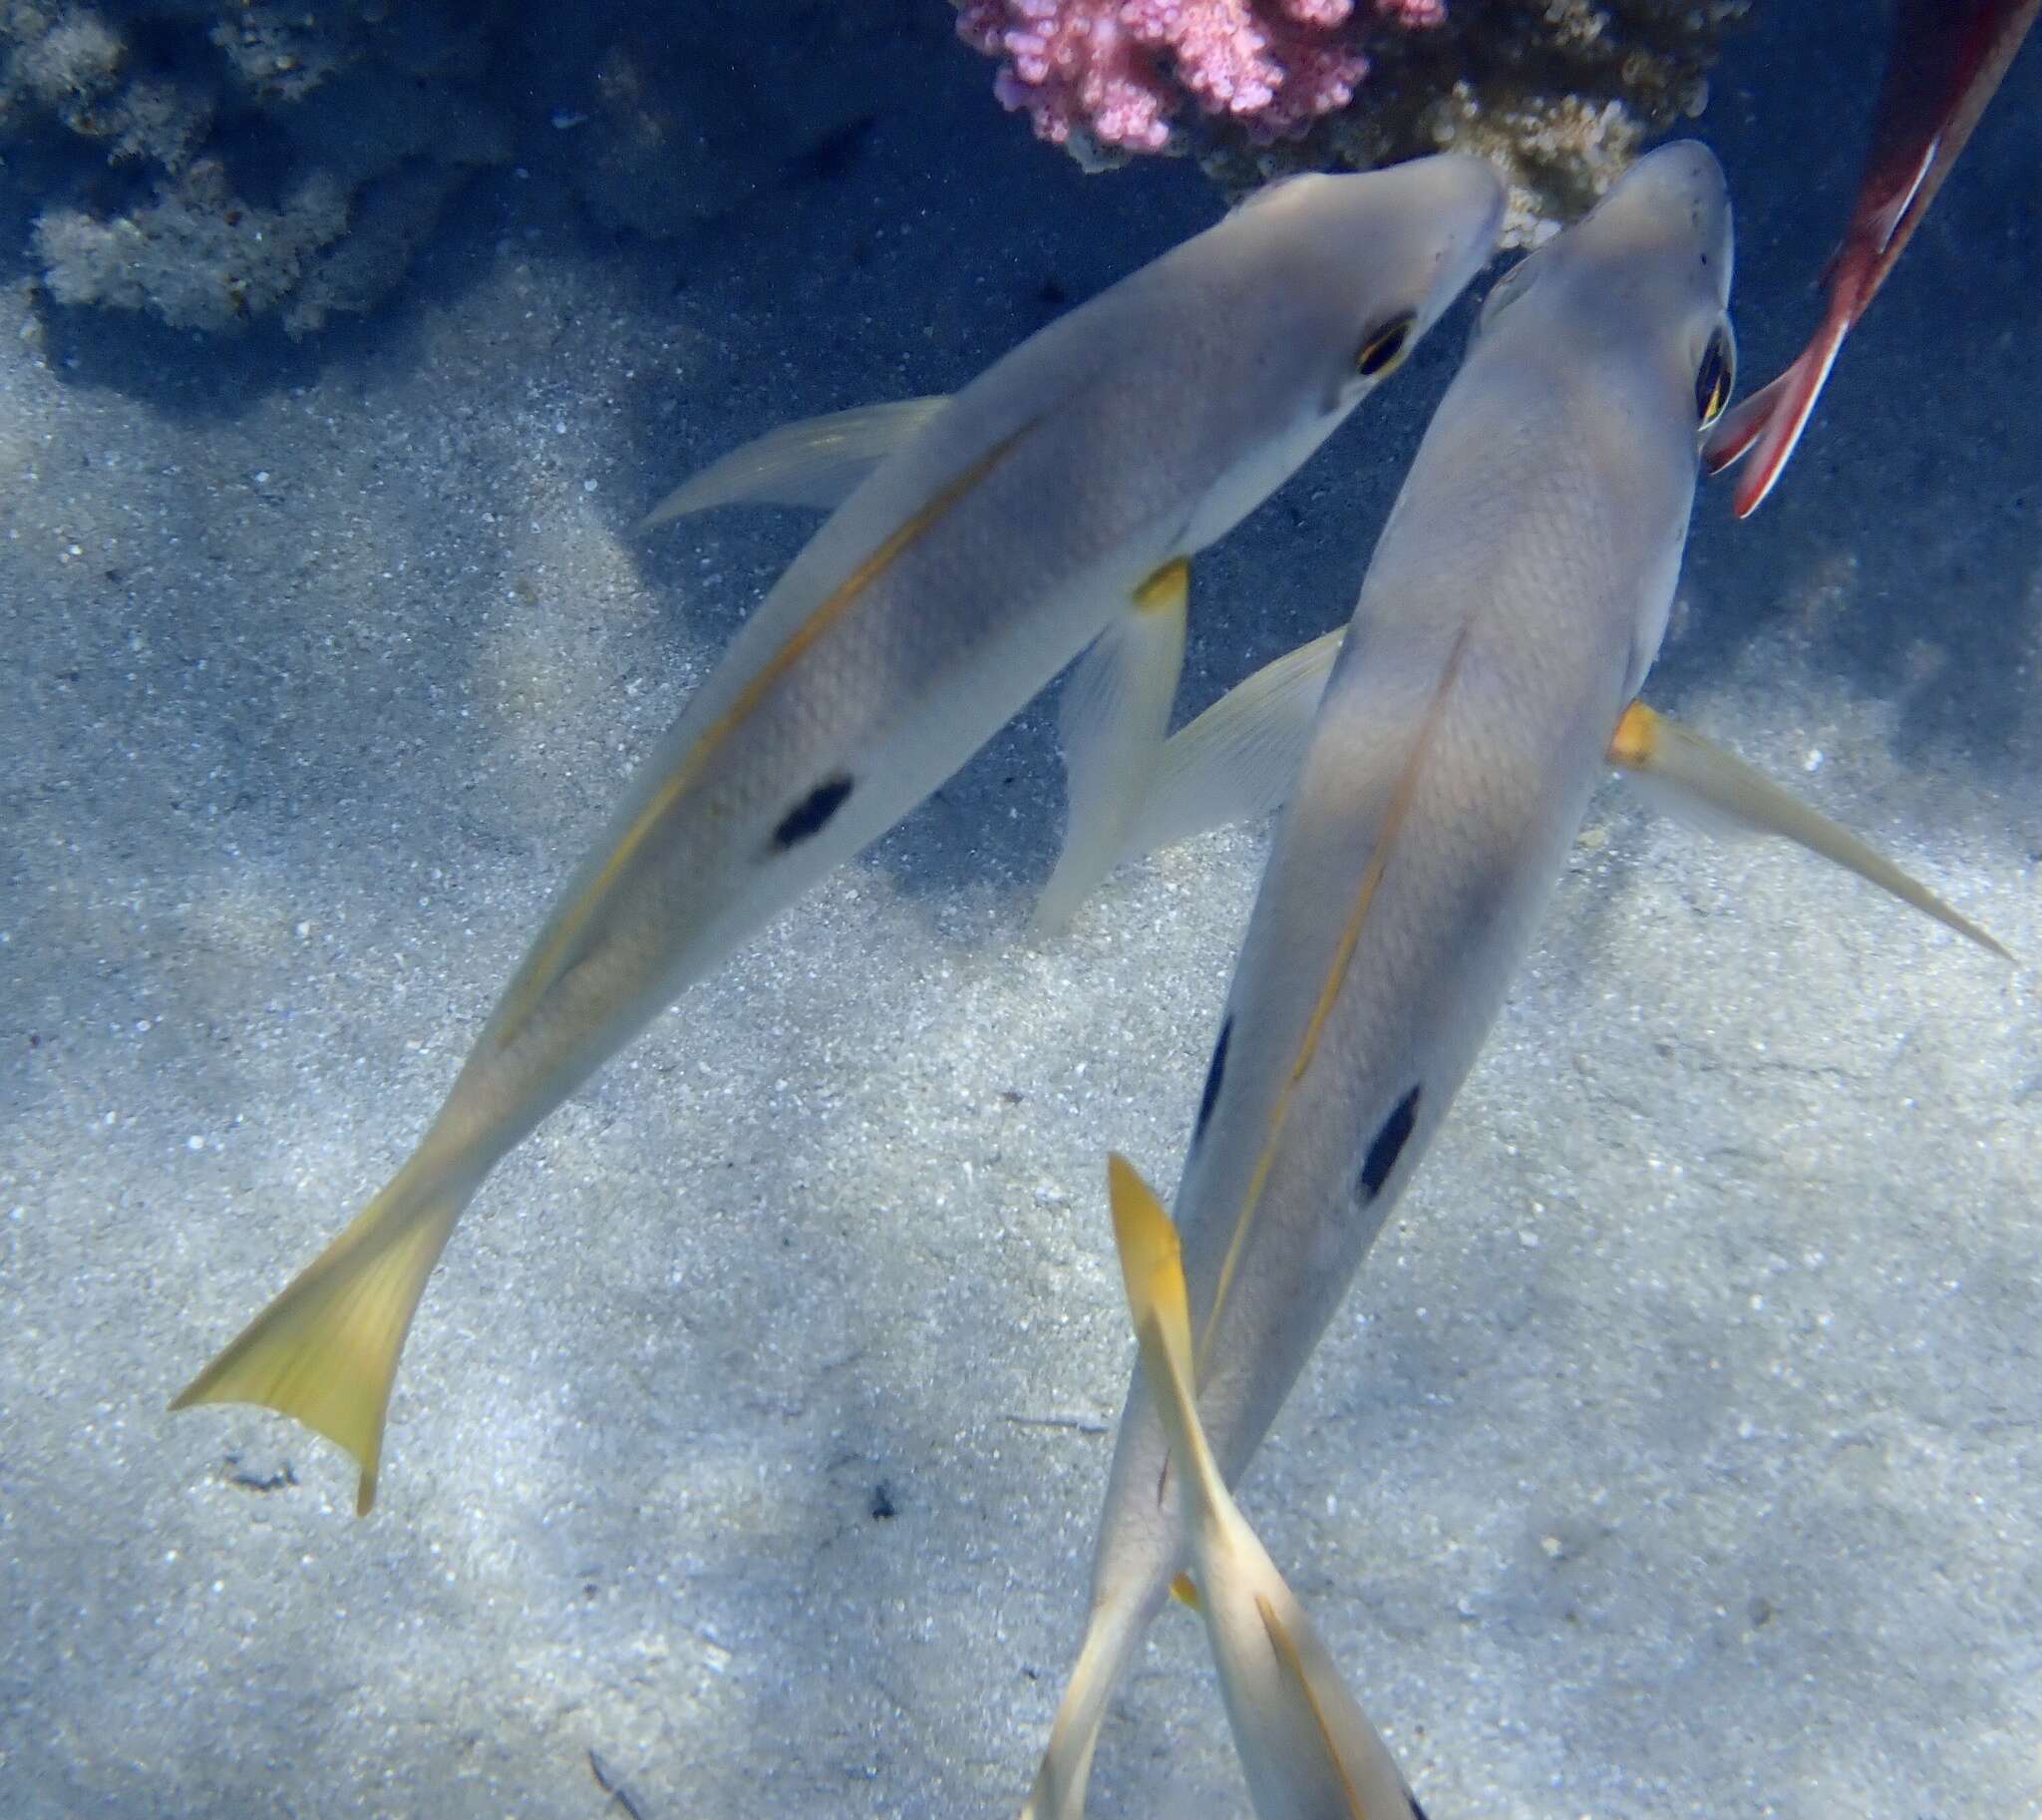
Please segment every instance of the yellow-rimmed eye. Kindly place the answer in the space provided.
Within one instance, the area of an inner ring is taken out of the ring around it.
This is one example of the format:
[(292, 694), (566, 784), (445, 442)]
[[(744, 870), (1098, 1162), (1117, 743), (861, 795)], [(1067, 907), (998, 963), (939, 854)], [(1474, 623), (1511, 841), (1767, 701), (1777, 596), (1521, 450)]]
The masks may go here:
[(1695, 383), (1695, 404), (1700, 428), (1705, 430), (1712, 426), (1727, 407), (1734, 389), (1735, 373), (1735, 348), (1727, 325), (1719, 324), (1712, 333), (1697, 371)]
[(1372, 380), (1387, 375), (1400, 363), (1411, 344), (1416, 324), (1416, 312), (1405, 312), (1380, 326), (1369, 335), (1355, 355), (1355, 370), (1360, 377)]

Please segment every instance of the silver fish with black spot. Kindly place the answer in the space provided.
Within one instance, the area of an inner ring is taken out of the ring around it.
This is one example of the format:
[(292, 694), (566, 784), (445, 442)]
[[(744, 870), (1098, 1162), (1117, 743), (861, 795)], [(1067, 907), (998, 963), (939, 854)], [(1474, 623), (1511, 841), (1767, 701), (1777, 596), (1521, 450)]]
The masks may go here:
[[(1223, 1480), (1234, 1482), (1258, 1445), (1469, 1071), (1555, 885), (1619, 720), (1659, 649), (1698, 480), (1698, 439), (1731, 393), (1731, 215), (1721, 170), (1706, 148), (1682, 143), (1644, 158), (1588, 216), (1523, 261), (1494, 290), (1468, 359), (1439, 407), (1383, 532), (1288, 800), (1232, 979), (1176, 1205), (1189, 1296), (1198, 1414)], [(1089, 1626), (1025, 1813), (1032, 1820), (1075, 1820), (1107, 1700), (1187, 1556), (1187, 1511), (1153, 1395), (1138, 1371), (1121, 1424), (1095, 1561)]]
[(1447, 156), (1365, 176), (1299, 179), (1275, 188), (1038, 333), (945, 403), (893, 407), (769, 440), (768, 459), (728, 462), (674, 510), (762, 495), (776, 477), (798, 498), (847, 497), (787, 570), (635, 780), (623, 806), (561, 895), (415, 1153), (381, 1195), (176, 1399), (265, 1403), (337, 1441), (359, 1462), (358, 1509), (370, 1508), (396, 1361), (428, 1276), (461, 1214), (496, 1163), (675, 997), (828, 872), (885, 831), (950, 775), (1072, 657), (1097, 640), (1067, 700), (1074, 815), (1064, 875), (1081, 889), (1111, 861), (1161, 744), (1182, 651), (1188, 556), (1223, 534), (1289, 476), (1411, 348), (1490, 256), (1503, 207), (1499, 180), (1480, 162)]

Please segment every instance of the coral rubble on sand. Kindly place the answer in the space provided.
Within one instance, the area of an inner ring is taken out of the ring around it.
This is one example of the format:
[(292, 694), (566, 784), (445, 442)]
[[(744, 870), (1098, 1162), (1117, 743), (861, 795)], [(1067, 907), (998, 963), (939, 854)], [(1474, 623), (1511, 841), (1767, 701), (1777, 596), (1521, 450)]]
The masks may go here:
[(54, 299), (147, 311), (179, 328), (222, 330), (275, 312), (294, 335), (320, 328), (330, 311), (368, 308), (396, 282), (453, 192), (474, 169), (507, 156), (505, 134), (479, 90), (488, 50), (485, 34), (446, 5), (363, 0), (316, 11), (261, 4), (92, 8), (19, 0), (0, 8), (0, 147), (19, 185), (40, 198), (32, 245)]

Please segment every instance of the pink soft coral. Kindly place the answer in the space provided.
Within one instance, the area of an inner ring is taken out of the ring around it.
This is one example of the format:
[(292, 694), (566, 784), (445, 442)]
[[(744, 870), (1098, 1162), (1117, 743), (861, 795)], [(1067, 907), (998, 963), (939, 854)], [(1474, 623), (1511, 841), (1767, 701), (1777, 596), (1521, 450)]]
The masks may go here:
[[(1137, 152), (1162, 150), (1170, 139), (1170, 121), (1187, 93), (1207, 113), (1234, 117), (1262, 139), (1295, 133), (1319, 116), (1346, 106), (1369, 67), (1355, 43), (1354, 0), (959, 0), (959, 35), (976, 49), (1004, 59), (994, 86), (1003, 106), (1028, 112), (1039, 137), (1062, 144), (1079, 128), (1103, 145)], [(1375, 22), (1394, 29), (1433, 26), (1444, 17), (1444, 0), (1369, 0)]]

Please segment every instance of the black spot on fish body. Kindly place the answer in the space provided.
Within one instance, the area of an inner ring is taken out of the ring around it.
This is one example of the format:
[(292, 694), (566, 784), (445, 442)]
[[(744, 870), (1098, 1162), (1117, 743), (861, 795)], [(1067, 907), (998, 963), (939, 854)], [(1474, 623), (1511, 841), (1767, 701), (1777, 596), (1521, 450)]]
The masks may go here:
[(1402, 1151), (1414, 1130), (1421, 1086), (1414, 1086), (1396, 1105), (1370, 1144), (1361, 1172), (1358, 1192), (1364, 1203), (1378, 1194), (1395, 1168)]
[(1230, 1015), (1224, 1021), (1209, 1062), (1194, 1126), (1192, 1145), (1196, 1144), (1202, 1136), (1215, 1108), (1223, 1078), (1230, 1037), (1232, 1019)]
[(848, 775), (840, 774), (821, 783), (788, 813), (774, 831), (772, 846), (776, 852), (785, 852), (820, 833), (848, 800), (853, 789), (853, 780)]

